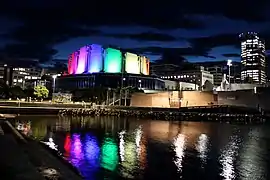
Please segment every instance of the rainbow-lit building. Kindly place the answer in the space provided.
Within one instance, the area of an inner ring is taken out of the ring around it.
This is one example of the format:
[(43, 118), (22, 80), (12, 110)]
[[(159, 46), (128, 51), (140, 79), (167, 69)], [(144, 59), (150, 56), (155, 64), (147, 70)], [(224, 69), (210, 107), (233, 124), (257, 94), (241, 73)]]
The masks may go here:
[(150, 63), (147, 57), (128, 52), (124, 52), (118, 49), (113, 48), (109, 47), (105, 48), (100, 45), (93, 44), (91, 45), (87, 45), (74, 52), (69, 56), (68, 65), (68, 75), (63, 76), (56, 78), (56, 88), (60, 90), (68, 90), (88, 88), (100, 86), (111, 88), (116, 88), (121, 86), (125, 87), (130, 86), (136, 87), (144, 89), (164, 89), (164, 81), (154, 76), (150, 76), (149, 73)]

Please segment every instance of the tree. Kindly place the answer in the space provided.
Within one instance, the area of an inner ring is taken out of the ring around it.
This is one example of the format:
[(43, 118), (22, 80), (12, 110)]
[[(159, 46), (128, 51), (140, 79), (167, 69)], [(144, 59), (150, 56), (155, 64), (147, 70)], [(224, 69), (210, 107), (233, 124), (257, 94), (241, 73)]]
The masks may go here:
[(10, 87), (9, 90), (9, 97), (16, 98), (25, 98), (26, 96), (26, 95), (23, 90), (20, 86), (12, 86), (14, 87)]
[(44, 99), (42, 98), (47, 98), (49, 93), (49, 91), (46, 87), (41, 85), (37, 85), (34, 89), (34, 95), (38, 97), (39, 98)]

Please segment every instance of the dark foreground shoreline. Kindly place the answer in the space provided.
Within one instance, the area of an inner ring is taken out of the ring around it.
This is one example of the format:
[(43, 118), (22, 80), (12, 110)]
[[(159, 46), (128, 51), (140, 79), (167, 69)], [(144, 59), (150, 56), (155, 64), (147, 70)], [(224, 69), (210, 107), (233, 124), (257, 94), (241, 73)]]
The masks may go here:
[(83, 179), (79, 172), (70, 164), (55, 152), (54, 152), (44, 145), (37, 141), (33, 139), (27, 137), (23, 135), (13, 127), (9, 121), (4, 121), (0, 121), (0, 126), (3, 131), (0, 136), (0, 140), (1, 150), (0, 149), (1, 170), (0, 179), (28, 180), (63, 179), (72, 179), (77, 180)]

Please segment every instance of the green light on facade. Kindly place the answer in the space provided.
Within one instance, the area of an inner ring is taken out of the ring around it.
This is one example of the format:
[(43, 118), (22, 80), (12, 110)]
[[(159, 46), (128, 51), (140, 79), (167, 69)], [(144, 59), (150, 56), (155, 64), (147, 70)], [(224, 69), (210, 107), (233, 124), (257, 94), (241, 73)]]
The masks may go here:
[(105, 51), (105, 56), (104, 67), (104, 71), (107, 73), (120, 73), (122, 68), (122, 54), (120, 50), (109, 48), (108, 47)]
[(119, 161), (118, 156), (118, 147), (115, 141), (112, 138), (106, 137), (101, 148), (101, 166), (105, 169), (112, 171), (114, 171), (115, 170), (117, 166)]

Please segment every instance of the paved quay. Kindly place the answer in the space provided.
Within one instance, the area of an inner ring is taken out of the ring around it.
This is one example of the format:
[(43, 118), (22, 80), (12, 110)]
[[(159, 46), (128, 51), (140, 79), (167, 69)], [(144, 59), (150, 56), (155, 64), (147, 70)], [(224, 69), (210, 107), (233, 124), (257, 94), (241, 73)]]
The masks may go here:
[(4, 134), (4, 133), (1, 127), (0, 138), (0, 179), (3, 180), (41, 180), (45, 179), (43, 177), (38, 171), (33, 164), (32, 164), (27, 156), (20, 147), (14, 138), (11, 134)]
[[(79, 174), (74, 171), (66, 162), (59, 157), (50, 152), (50, 150), (42, 146), (39, 142), (32, 140), (26, 140), (22, 141), (20, 137), (17, 137), (16, 133), (11, 131), (15, 131), (11, 128), (10, 128), (7, 122), (0, 121), (0, 179), (3, 180), (7, 179), (8, 180), (39, 180), (48, 179), (52, 179), (75, 180), (81, 180), (82, 178)], [(47, 178), (49, 174), (50, 178)]]

